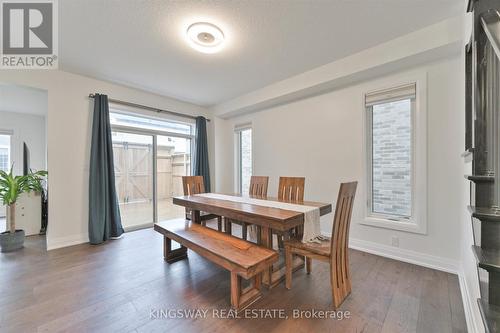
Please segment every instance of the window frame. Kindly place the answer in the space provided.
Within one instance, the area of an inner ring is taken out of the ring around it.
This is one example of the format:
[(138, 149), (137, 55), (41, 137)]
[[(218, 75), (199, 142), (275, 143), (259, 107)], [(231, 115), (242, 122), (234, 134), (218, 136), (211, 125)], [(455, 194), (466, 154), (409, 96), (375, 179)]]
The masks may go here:
[[(363, 197), (365, 201), (364, 208), (364, 215), (360, 222), (360, 224), (421, 234), (427, 234), (427, 86), (427, 73), (417, 73), (400, 79), (387, 81), (371, 86), (362, 94), (363, 130), (364, 176), (365, 184)], [(409, 218), (399, 218), (395, 215), (372, 212), (372, 176), (371, 113), (365, 102), (366, 95), (372, 92), (380, 90), (388, 90), (412, 83), (416, 85), (416, 92), (415, 99), (412, 103), (412, 216)]]
[(235, 169), (234, 167), (235, 172), (234, 177), (235, 191), (240, 194), (242, 194), (242, 158), (241, 149), (242, 151), (241, 142), (241, 136), (243, 131), (247, 130), (251, 130), (251, 138), (252, 146), (251, 153), (252, 175), (253, 173), (254, 164), (253, 153), (253, 129), (251, 124), (247, 123), (248, 124), (237, 125), (234, 129), (235, 143), (234, 147), (235, 153)]

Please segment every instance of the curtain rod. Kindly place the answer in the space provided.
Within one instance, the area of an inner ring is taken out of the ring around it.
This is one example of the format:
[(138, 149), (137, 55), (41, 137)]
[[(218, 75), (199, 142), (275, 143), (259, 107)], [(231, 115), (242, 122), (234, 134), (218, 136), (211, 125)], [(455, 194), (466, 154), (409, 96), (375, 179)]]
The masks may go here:
[[(151, 111), (159, 113), (165, 113), (181, 117), (192, 119), (196, 119), (198, 117), (194, 116), (188, 115), (173, 111), (156, 108), (139, 104), (108, 98), (108, 101), (115, 104), (118, 104), (126, 106), (134, 107)], [(94, 94), (89, 94), (88, 98), (94, 98)], [(210, 119), (206, 118), (207, 122), (210, 122)]]

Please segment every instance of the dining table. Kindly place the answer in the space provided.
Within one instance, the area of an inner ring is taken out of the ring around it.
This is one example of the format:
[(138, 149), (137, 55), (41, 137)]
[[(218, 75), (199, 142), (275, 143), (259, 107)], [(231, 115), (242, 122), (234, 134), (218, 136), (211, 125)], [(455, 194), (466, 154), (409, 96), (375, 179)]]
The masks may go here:
[[(260, 230), (260, 237), (256, 237), (259, 244), (267, 248), (273, 249), (273, 231), (284, 233), (294, 230), (300, 230), (304, 223), (304, 213), (288, 209), (278, 208), (256, 204), (256, 199), (270, 201), (274, 201), (296, 205), (301, 205), (318, 208), (321, 216), (331, 213), (333, 206), (329, 203), (325, 203), (310, 201), (290, 201), (282, 200), (272, 197), (253, 196), (234, 194), (223, 194), (219, 197), (216, 196), (212, 197), (201, 194), (198, 194), (186, 196), (178, 196), (173, 198), (173, 203), (191, 210), (191, 218), (194, 223), (201, 223), (201, 212), (214, 214), (227, 219), (244, 222), (258, 226)], [(284, 261), (282, 260), (264, 272), (262, 278), (263, 284), (271, 288), (283, 281), (285, 276), (285, 270)], [(295, 256), (293, 262), (293, 272), (304, 267), (304, 259), (299, 256)], [(301, 235), (294, 232), (295, 237), (301, 237)], [(234, 196), (234, 202), (230, 199)], [(244, 200), (248, 197), (248, 201)]]

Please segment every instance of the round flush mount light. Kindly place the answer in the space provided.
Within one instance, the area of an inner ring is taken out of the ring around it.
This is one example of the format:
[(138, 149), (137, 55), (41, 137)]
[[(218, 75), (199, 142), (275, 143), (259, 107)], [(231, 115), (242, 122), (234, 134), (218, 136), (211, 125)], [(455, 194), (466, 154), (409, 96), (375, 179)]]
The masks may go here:
[(202, 22), (198, 22), (190, 25), (187, 29), (187, 39), (190, 45), (195, 49), (200, 52), (207, 53), (215, 53), (221, 50), (223, 46), (224, 42), (224, 35), (221, 29), (214, 25), (210, 23)]

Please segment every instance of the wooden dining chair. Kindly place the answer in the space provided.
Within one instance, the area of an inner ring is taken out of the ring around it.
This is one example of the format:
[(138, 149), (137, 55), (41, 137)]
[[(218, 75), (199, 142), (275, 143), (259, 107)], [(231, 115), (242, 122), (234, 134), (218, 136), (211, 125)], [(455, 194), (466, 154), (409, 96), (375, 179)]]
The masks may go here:
[[(205, 193), (205, 188), (204, 183), (203, 176), (183, 176), (182, 178), (183, 188), (183, 192), (185, 196), (197, 194)], [(206, 221), (217, 218), (217, 227), (218, 231), (222, 231), (222, 217), (217, 215), (203, 212), (200, 212), (200, 216), (202, 223), (202, 225), (206, 225)], [(191, 220), (191, 215), (192, 213), (190, 209), (186, 208), (186, 219)]]
[(249, 190), (249, 194), (250, 196), (259, 197), (267, 197), (268, 187), (269, 177), (267, 176), (251, 176)]
[(352, 210), (357, 186), (357, 182), (341, 183), (338, 196), (333, 224), (331, 239), (320, 243), (304, 243), (299, 239), (293, 239), (285, 241), (286, 285), (287, 290), (291, 288), (293, 255), (306, 256), (306, 272), (310, 274), (312, 267), (312, 259), (330, 262), (330, 280), (332, 291), (333, 304), (335, 309), (339, 307), (347, 296), (351, 293), (351, 285), (349, 269), (348, 250), (349, 232)]
[[(305, 177), (279, 177), (278, 194), (278, 200), (281, 200), (291, 202), (303, 202), (304, 198), (305, 181)], [(277, 235), (278, 245), (279, 249), (283, 249), (283, 240), (289, 238), (289, 232), (272, 231)], [(302, 226), (295, 228), (294, 233), (300, 233)]]
[[(249, 196), (254, 197), (263, 197), (263, 198), (267, 197), (268, 186), (269, 176), (251, 176), (249, 190)], [(247, 240), (248, 236), (248, 231), (247, 231), (249, 223), (241, 222), (243, 221), (230, 220), (226, 219), (225, 224), (225, 228), (226, 232), (231, 233), (232, 229), (232, 223), (241, 225), (242, 231), (242, 239)], [(260, 234), (257, 230), (257, 235), (259, 238)]]
[(293, 201), (302, 202), (304, 198), (305, 178), (303, 177), (280, 177), (279, 181), (278, 194), (278, 200)]

